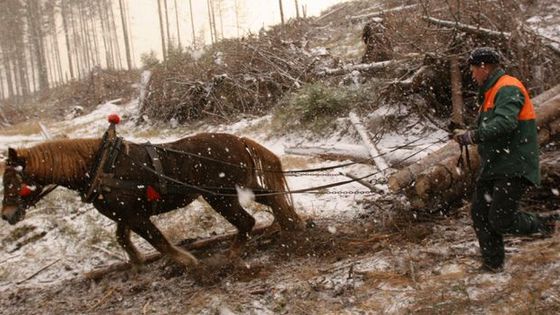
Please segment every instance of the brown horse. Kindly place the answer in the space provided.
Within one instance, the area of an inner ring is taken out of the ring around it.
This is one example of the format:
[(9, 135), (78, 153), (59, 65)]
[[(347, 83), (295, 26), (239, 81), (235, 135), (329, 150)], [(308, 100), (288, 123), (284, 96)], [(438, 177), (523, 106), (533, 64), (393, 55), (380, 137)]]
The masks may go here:
[[(236, 187), (253, 190), (257, 201), (271, 208), (277, 224), (284, 230), (294, 230), (303, 228), (302, 221), (294, 210), (282, 169), (280, 160), (269, 150), (252, 140), (222, 133), (204, 133), (156, 146), (123, 141), (113, 157), (101, 180), (90, 201), (104, 215), (117, 223), (116, 236), (119, 243), (127, 253), (132, 263), (138, 265), (145, 261), (130, 240), (130, 231), (137, 233), (163, 254), (186, 266), (198, 265), (198, 261), (189, 253), (171, 244), (149, 218), (155, 215), (186, 206), (199, 196), (203, 197), (212, 207), (238, 229), (238, 234), (230, 249), (230, 255), (237, 255), (240, 248), (246, 240), (255, 223), (255, 219), (243, 209), (239, 202)], [(27, 208), (34, 205), (45, 193), (51, 184), (60, 185), (79, 192), (84, 197), (92, 187), (92, 182), (98, 178), (93, 174), (106, 139), (66, 139), (42, 143), (30, 148), (9, 149), (3, 178), (4, 192), (2, 218), (13, 224), (23, 219)]]

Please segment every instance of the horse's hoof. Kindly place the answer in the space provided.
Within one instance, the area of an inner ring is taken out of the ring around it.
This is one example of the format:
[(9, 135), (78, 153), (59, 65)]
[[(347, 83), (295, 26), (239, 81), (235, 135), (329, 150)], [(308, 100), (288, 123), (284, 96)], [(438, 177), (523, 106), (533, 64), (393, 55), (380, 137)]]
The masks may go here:
[(186, 267), (178, 264), (170, 264), (172, 265), (167, 265), (163, 270), (162, 275), (165, 279), (169, 279), (178, 277), (184, 275), (186, 272)]
[(305, 221), (305, 228), (307, 229), (311, 229), (316, 228), (317, 224), (311, 219), (309, 219)]

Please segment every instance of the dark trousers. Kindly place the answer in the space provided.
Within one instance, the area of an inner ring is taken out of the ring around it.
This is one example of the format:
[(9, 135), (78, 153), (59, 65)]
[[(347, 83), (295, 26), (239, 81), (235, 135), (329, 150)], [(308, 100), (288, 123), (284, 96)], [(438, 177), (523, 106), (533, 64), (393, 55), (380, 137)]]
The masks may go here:
[(508, 179), (480, 180), (477, 182), (472, 202), (471, 215), (474, 227), (479, 243), (484, 263), (493, 268), (497, 268), (503, 266), (505, 253), (504, 249), (503, 234), (526, 235), (540, 232), (542, 228), (542, 222), (536, 215), (518, 210), (519, 206), (519, 202), (529, 183), (524, 178), (510, 178)]

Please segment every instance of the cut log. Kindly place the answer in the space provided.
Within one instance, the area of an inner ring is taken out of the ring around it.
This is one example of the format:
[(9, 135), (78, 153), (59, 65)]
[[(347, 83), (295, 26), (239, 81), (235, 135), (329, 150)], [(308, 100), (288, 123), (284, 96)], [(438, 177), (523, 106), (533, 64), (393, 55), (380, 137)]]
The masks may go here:
[(532, 98), (532, 101), (535, 106), (536, 107), (550, 99), (551, 99), (557, 95), (560, 95), (560, 84), (557, 85), (542, 93)]
[(450, 141), (439, 149), (425, 157), (424, 159), (403, 168), (388, 178), (388, 185), (391, 191), (398, 191), (406, 187), (415, 181), (417, 175), (421, 172), (432, 166), (442, 160), (459, 152), (459, 146), (455, 141)]
[[(453, 141), (449, 141), (448, 143), (436, 151), (432, 153), (423, 159), (403, 168), (388, 178), (388, 185), (391, 190), (395, 192), (404, 189), (414, 182), (419, 173), (427, 169), (452, 155), (458, 158), (459, 154), (459, 146)], [(558, 104), (560, 95), (560, 86), (556, 86), (536, 96), (533, 100), (537, 114), (537, 123), (539, 127), (539, 143), (547, 143), (552, 134), (558, 134), (557, 120), (560, 114), (560, 107)], [(557, 90), (559, 93), (552, 93)]]
[[(452, 155), (421, 173), (416, 178), (416, 182), (414, 189), (410, 189), (405, 192), (411, 203), (417, 209), (426, 209), (433, 210), (447, 205), (461, 197), (472, 187), (472, 180), (465, 175), (469, 174), (472, 175), (477, 172), (480, 163), (478, 154), (476, 150), (476, 146), (471, 146), (469, 149), (472, 169), (468, 172), (466, 171), (458, 172), (456, 165), (460, 154)], [(537, 125), (539, 129), (539, 144), (543, 145), (550, 141), (554, 136), (560, 135), (560, 95), (559, 95), (539, 106), (537, 114)]]
[(350, 73), (353, 71), (367, 72), (371, 71), (382, 70), (387, 68), (393, 65), (399, 64), (407, 61), (408, 59), (420, 57), (422, 54), (412, 53), (406, 55), (401, 59), (396, 59), (379, 62), (368, 63), (354, 64), (345, 65), (340, 68), (326, 68), (319, 71), (317, 73), (318, 76), (336, 75), (340, 75)]
[(328, 160), (334, 160), (338, 161), (345, 160), (350, 160), (361, 163), (368, 164), (373, 164), (367, 148), (361, 145), (343, 145), (345, 146), (312, 147), (306, 146), (290, 147), (284, 148), (284, 153), (289, 154), (311, 156), (316, 156)]
[[(324, 146), (320, 147), (316, 146), (306, 146), (288, 147), (284, 149), (284, 153), (289, 154), (307, 156), (313, 156), (327, 160), (341, 161), (350, 160), (358, 163), (374, 165), (368, 150), (365, 146), (352, 144), (336, 144), (334, 145)], [(402, 149), (387, 152), (383, 157), (387, 163), (393, 167), (403, 167), (415, 162), (419, 159), (414, 156), (410, 156), (414, 153), (414, 149)], [(409, 156), (404, 162), (403, 160), (402, 155)]]
[(354, 112), (350, 112), (349, 116), (350, 120), (355, 128), (359, 134), (370, 155), (378, 169), (383, 173), (389, 168), (389, 167), (379, 152), (379, 151), (373, 142), (370, 138), (367, 131), (364, 127), (360, 119)]

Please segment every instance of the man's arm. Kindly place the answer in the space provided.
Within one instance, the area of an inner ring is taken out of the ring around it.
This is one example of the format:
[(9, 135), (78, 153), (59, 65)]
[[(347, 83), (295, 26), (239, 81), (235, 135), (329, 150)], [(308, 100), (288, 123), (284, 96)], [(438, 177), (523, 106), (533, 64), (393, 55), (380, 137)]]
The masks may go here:
[(498, 92), (494, 104), (494, 108), (493, 117), (487, 120), (481, 122), (478, 128), (474, 133), (474, 143), (492, 141), (505, 134), (509, 134), (518, 127), (518, 116), (524, 103), (525, 98), (520, 89), (514, 86), (504, 86)]

